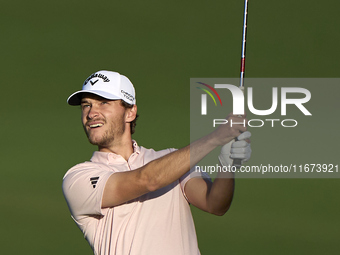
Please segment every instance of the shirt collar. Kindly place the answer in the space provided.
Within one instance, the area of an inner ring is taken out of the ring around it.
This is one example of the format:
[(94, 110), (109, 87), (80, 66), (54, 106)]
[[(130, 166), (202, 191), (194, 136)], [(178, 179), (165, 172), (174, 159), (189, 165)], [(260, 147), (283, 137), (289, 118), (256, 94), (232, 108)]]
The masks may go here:
[(132, 142), (133, 148), (135, 153), (140, 154), (140, 148), (135, 140), (132, 140)]
[[(124, 160), (125, 161), (121, 156), (115, 153), (109, 152), (105, 152), (95, 151), (91, 159), (91, 162), (102, 163), (103, 163), (107, 164), (116, 162), (120, 160)], [(140, 154), (140, 148), (135, 140), (132, 140), (132, 144), (134, 152), (132, 153), (135, 154)]]

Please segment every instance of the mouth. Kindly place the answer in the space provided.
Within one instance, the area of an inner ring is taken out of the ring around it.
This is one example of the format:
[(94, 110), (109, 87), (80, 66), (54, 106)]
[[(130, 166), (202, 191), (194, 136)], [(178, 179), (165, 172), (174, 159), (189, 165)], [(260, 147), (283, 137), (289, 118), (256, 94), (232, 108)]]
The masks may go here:
[(104, 124), (102, 123), (91, 123), (93, 124), (88, 124), (88, 125), (91, 129), (96, 128), (102, 127)]

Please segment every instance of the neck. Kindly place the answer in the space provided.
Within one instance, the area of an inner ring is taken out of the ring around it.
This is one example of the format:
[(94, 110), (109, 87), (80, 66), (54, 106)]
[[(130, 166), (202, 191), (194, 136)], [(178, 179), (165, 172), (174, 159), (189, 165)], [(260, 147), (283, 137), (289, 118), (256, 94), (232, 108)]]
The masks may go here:
[(102, 152), (105, 152), (114, 153), (121, 156), (127, 161), (133, 152), (134, 150), (133, 148), (131, 134), (129, 137), (125, 139), (121, 139), (120, 141), (115, 141), (114, 144), (111, 145), (107, 147), (104, 147), (98, 146), (98, 150)]

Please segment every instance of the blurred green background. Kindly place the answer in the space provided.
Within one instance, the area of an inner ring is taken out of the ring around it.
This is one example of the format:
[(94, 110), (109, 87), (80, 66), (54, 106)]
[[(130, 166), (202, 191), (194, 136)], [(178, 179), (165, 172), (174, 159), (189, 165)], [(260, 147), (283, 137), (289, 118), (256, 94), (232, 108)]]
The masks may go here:
[[(89, 159), (96, 148), (88, 143), (81, 126), (79, 108), (67, 106), (66, 99), (71, 93), (81, 88), (82, 83), (91, 73), (102, 69), (115, 70), (129, 77), (136, 87), (140, 118), (134, 138), (143, 146), (158, 149), (169, 147), (184, 147), (189, 141), (189, 83), (191, 77), (238, 77), (239, 73), (244, 0), (222, 1), (156, 1), (152, 0), (140, 1), (30, 1), (1, 1), (0, 16), (1, 39), (0, 44), (2, 89), (0, 102), (2, 119), (1, 136), (1, 254), (93, 254), (71, 217), (61, 191), (62, 177), (69, 167)], [(339, 179), (238, 179), (233, 206), (224, 217), (212, 216), (193, 208), (201, 254), (339, 254)], [(339, 77), (339, 1), (333, 0), (315, 1), (297, 0), (275, 1), (264, 0), (249, 2), (248, 35), (246, 77)], [(325, 137), (323, 144), (315, 143), (321, 154), (327, 152), (328, 146), (338, 144), (339, 136), (329, 123), (315, 131), (315, 137)], [(332, 118), (339, 118), (339, 103), (334, 103), (335, 108)], [(255, 158), (261, 154), (261, 146), (257, 142)], [(290, 150), (287, 146), (278, 151), (284, 156)], [(253, 142), (266, 138), (254, 135)], [(277, 156), (278, 149), (265, 157)], [(331, 103), (325, 98), (320, 104)], [(306, 136), (305, 140), (313, 140), (313, 136)]]

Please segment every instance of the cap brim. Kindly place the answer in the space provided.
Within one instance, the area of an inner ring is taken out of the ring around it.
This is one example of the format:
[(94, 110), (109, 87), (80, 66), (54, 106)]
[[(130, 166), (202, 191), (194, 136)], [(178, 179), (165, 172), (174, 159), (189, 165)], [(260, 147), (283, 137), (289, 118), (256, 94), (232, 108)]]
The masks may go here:
[(81, 104), (81, 100), (83, 96), (84, 93), (88, 93), (96, 95), (102, 97), (106, 99), (113, 100), (117, 100), (121, 99), (119, 96), (108, 93), (102, 91), (88, 90), (82, 90), (74, 93), (67, 99), (67, 103), (70, 105), (79, 105)]

